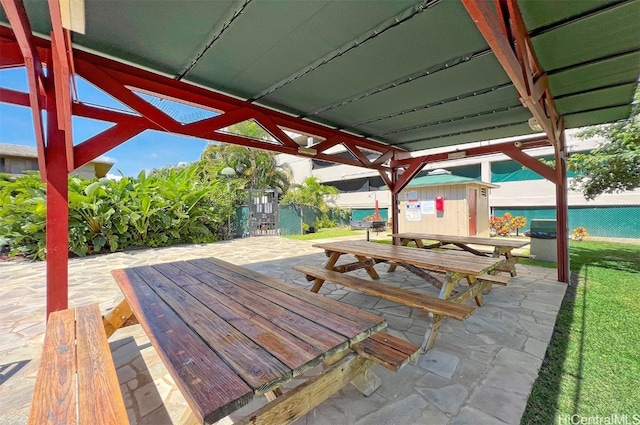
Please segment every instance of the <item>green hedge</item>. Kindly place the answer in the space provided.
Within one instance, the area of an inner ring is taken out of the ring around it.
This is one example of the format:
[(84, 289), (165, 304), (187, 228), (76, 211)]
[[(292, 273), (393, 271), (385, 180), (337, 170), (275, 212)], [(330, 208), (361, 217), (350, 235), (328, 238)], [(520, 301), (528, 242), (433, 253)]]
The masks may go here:
[[(226, 230), (227, 217), (234, 212), (234, 199), (228, 195), (226, 184), (202, 179), (196, 166), (191, 166), (179, 169), (170, 169), (147, 176), (143, 171), (136, 178), (124, 177), (118, 181), (103, 179), (88, 180), (77, 177), (69, 177), (69, 249), (78, 256), (82, 256), (106, 250), (115, 251), (137, 246), (166, 246), (178, 243), (200, 243), (216, 241)], [(9, 246), (11, 255), (22, 254), (39, 259), (45, 259), (46, 189), (37, 172), (16, 179), (0, 174), (0, 245)]]

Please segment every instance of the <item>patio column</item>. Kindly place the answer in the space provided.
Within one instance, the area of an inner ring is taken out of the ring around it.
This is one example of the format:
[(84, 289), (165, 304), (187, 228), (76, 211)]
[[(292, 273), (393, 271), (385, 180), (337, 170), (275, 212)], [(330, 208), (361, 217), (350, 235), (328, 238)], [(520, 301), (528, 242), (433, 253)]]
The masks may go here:
[(51, 312), (68, 308), (68, 183), (67, 160), (65, 140), (65, 132), (58, 128), (58, 114), (53, 84), (49, 84), (46, 94), (47, 128), (47, 143), (45, 148), (46, 178), (46, 202), (47, 206), (46, 219), (46, 276), (47, 318)]
[[(399, 219), (398, 208), (398, 193), (397, 189), (398, 175), (398, 169), (395, 167), (392, 171), (391, 176), (392, 181), (391, 194), (392, 221), (392, 233), (399, 233), (399, 227), (398, 223)], [(398, 238), (393, 237), (393, 244), (397, 245), (399, 241)]]
[(557, 178), (556, 185), (556, 218), (557, 252), (558, 282), (570, 283), (569, 250), (569, 244), (568, 240), (569, 236), (568, 227), (568, 190), (566, 161), (565, 132), (563, 129), (558, 139), (558, 143), (554, 146)]

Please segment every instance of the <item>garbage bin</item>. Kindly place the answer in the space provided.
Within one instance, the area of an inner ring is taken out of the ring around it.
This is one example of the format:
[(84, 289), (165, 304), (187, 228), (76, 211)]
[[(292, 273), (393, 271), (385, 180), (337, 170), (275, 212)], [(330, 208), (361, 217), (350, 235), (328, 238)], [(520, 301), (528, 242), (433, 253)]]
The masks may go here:
[(556, 219), (535, 219), (531, 221), (530, 230), (527, 236), (531, 237), (530, 249), (530, 253), (535, 256), (536, 260), (551, 262), (557, 262), (557, 248)]

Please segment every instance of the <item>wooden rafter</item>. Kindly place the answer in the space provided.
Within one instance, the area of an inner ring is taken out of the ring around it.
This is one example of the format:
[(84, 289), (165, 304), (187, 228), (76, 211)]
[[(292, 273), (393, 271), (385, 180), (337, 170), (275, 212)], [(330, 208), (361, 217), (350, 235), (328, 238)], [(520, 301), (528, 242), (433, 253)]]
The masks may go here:
[(548, 82), (538, 64), (537, 59), (517, 4), (514, 0), (497, 0), (495, 9), (485, 0), (462, 0), (463, 4), (516, 88), (518, 92), (523, 105), (529, 109), (552, 143), (557, 144), (560, 136), (559, 123), (559, 116), (548, 87)]
[(44, 155), (45, 141), (43, 124), (41, 116), (43, 108), (39, 94), (44, 93), (45, 85), (45, 77), (43, 71), (41, 58), (37, 50), (31, 28), (23, 2), (19, 0), (1, 0), (2, 5), (13, 30), (13, 35), (20, 48), (24, 60), (24, 64), (27, 71), (30, 104), (38, 154), (38, 165), (43, 177), (46, 169), (46, 163)]

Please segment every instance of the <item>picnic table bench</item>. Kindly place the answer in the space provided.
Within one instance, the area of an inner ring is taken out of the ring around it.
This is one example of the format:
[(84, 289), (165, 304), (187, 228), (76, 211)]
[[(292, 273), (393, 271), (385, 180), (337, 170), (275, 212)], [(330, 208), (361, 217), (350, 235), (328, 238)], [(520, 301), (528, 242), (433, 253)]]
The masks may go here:
[[(500, 265), (496, 267), (496, 271), (504, 271), (509, 272), (512, 277), (517, 275), (515, 266), (517, 259), (522, 257), (531, 258), (529, 255), (517, 254), (512, 251), (515, 249), (521, 248), (531, 243), (527, 240), (517, 239), (493, 238), (486, 238), (471, 236), (465, 236), (419, 233), (395, 233), (390, 236), (400, 239), (400, 244), (406, 246), (411, 242), (415, 243), (416, 247), (426, 249), (440, 248), (447, 249), (455, 249), (470, 253), (478, 256), (499, 258), (503, 256), (504, 260)], [(491, 247), (491, 251), (488, 252), (471, 245)], [(425, 245), (424, 241), (436, 241)]]
[(71, 424), (112, 424), (117, 425), (129, 423), (124, 403), (98, 305), (90, 305), (68, 309), (51, 313), (48, 319), (40, 364), (38, 372), (28, 421), (29, 425), (54, 424), (64, 425)]
[[(350, 382), (367, 396), (382, 383), (369, 369), (376, 362), (396, 371), (417, 354), (419, 347), (382, 332), (387, 323), (381, 317), (312, 293), (257, 272), (213, 258), (209, 258), (114, 270), (112, 274), (125, 296), (125, 302), (142, 326), (191, 408), (189, 419), (201, 423), (213, 423), (237, 410), (258, 395), (266, 395), (270, 402), (238, 422), (279, 424), (290, 423), (305, 414)], [(322, 362), (325, 371), (283, 394), (282, 385)]]
[[(421, 351), (425, 352), (433, 345), (443, 318), (448, 317), (458, 320), (465, 320), (474, 311), (473, 307), (462, 305), (469, 299), (475, 299), (477, 306), (484, 305), (483, 292), (490, 291), (492, 284), (507, 285), (511, 279), (490, 274), (499, 262), (493, 258), (478, 257), (468, 259), (460, 258), (433, 251), (424, 252), (408, 247), (360, 241), (342, 241), (314, 244), (314, 247), (324, 249), (328, 257), (323, 269), (312, 265), (301, 265), (293, 268), (305, 274), (309, 280), (314, 280), (311, 292), (318, 292), (325, 281), (343, 285), (363, 292), (426, 311), (434, 315), (431, 329), (426, 332)], [(344, 274), (350, 271), (364, 268), (372, 280), (378, 280), (379, 276), (373, 266), (380, 262), (389, 262), (400, 265), (429, 282), (440, 284), (440, 292), (437, 298)], [(337, 265), (339, 258), (347, 253), (356, 256), (356, 262)], [(469, 287), (454, 294), (454, 285), (464, 278)], [(443, 273), (447, 278), (444, 284), (435, 281), (430, 272)]]

